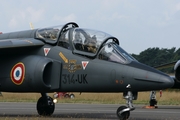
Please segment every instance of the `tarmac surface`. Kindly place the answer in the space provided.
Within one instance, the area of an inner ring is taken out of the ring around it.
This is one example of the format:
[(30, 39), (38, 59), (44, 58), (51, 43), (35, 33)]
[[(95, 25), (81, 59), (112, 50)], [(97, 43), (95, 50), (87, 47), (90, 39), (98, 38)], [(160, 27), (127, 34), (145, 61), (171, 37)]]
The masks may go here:
[[(75, 120), (118, 120), (116, 113), (117, 108), (121, 105), (115, 104), (77, 104), (57, 103), (55, 107), (55, 110), (53, 115), (49, 117), (43, 117), (38, 115), (36, 108), (36, 103), (26, 103), (4, 102), (0, 102), (0, 120), (25, 120)], [(180, 106), (169, 106), (159, 105), (158, 108), (154, 109), (148, 109), (142, 108), (145, 106), (143, 105), (134, 105), (136, 109), (133, 111), (131, 111), (130, 116), (128, 120), (179, 120), (180, 118)]]

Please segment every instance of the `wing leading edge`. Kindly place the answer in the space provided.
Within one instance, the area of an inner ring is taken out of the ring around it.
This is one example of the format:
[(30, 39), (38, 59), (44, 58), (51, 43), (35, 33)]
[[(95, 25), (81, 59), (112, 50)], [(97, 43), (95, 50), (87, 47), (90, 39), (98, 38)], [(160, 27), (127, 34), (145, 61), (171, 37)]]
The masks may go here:
[(33, 38), (25, 38), (21, 39), (8, 39), (0, 40), (0, 49), (15, 48), (27, 47), (36, 46), (43, 46), (45, 43), (39, 40), (37, 40)]

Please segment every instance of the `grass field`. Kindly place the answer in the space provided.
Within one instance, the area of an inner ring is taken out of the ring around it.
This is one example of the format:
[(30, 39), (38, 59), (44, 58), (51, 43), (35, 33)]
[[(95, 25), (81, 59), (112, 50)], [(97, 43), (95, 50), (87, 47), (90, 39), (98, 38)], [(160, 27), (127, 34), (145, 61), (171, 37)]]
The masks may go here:
[[(75, 99), (72, 99), (58, 98), (58, 102), (61, 103), (95, 103), (112, 104), (125, 104), (125, 100), (123, 98), (122, 93), (82, 93), (81, 95), (78, 93), (74, 93), (75, 95)], [(37, 100), (42, 96), (38, 93), (10, 93), (2, 92), (3, 97), (2, 95), (0, 98), (0, 102), (37, 102)], [(160, 95), (159, 91), (156, 92), (156, 98), (158, 102), (158, 105), (180, 105), (180, 91), (168, 91), (166, 90), (165, 92), (164, 90), (161, 98)], [(134, 104), (143, 104), (147, 105), (149, 104), (149, 100), (150, 92), (139, 92), (138, 95), (138, 99), (133, 101)], [(48, 95), (52, 97), (53, 95), (53, 93), (49, 93)]]

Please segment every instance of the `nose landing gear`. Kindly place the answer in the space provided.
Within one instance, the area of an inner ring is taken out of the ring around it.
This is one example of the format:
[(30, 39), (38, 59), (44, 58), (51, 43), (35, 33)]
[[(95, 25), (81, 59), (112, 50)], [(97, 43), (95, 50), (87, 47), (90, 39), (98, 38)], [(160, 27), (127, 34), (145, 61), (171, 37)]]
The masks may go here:
[(156, 91), (151, 91), (150, 96), (150, 101), (149, 102), (151, 107), (153, 107), (157, 108), (157, 104), (156, 95)]
[(52, 115), (54, 111), (55, 107), (55, 105), (52, 98), (48, 96), (47, 95), (42, 93), (42, 97), (40, 97), (37, 103), (37, 110), (39, 115), (48, 116)]
[[(131, 91), (129, 91), (125, 94), (127, 95), (124, 95), (124, 99), (126, 99), (126, 102), (127, 106), (121, 106), (118, 108), (116, 113), (119, 119), (122, 120), (127, 120), (128, 119), (130, 115), (130, 111), (134, 110), (135, 109), (132, 104), (132, 101), (136, 98), (133, 98), (133, 95)], [(132, 88), (131, 87), (131, 85), (129, 84), (125, 87), (128, 89)], [(137, 99), (137, 96), (136, 97)]]
[(129, 118), (130, 114), (130, 108), (129, 108), (125, 106), (120, 106), (117, 110), (117, 115), (120, 120), (127, 120)]

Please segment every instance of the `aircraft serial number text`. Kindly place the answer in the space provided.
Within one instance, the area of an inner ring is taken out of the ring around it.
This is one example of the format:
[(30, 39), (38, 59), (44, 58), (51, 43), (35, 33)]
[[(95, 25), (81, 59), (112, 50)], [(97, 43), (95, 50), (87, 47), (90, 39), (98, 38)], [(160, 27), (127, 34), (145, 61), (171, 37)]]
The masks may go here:
[(87, 74), (63, 74), (62, 77), (62, 82), (65, 84), (73, 84), (77, 83), (82, 84), (88, 84), (87, 79), (86, 81)]

